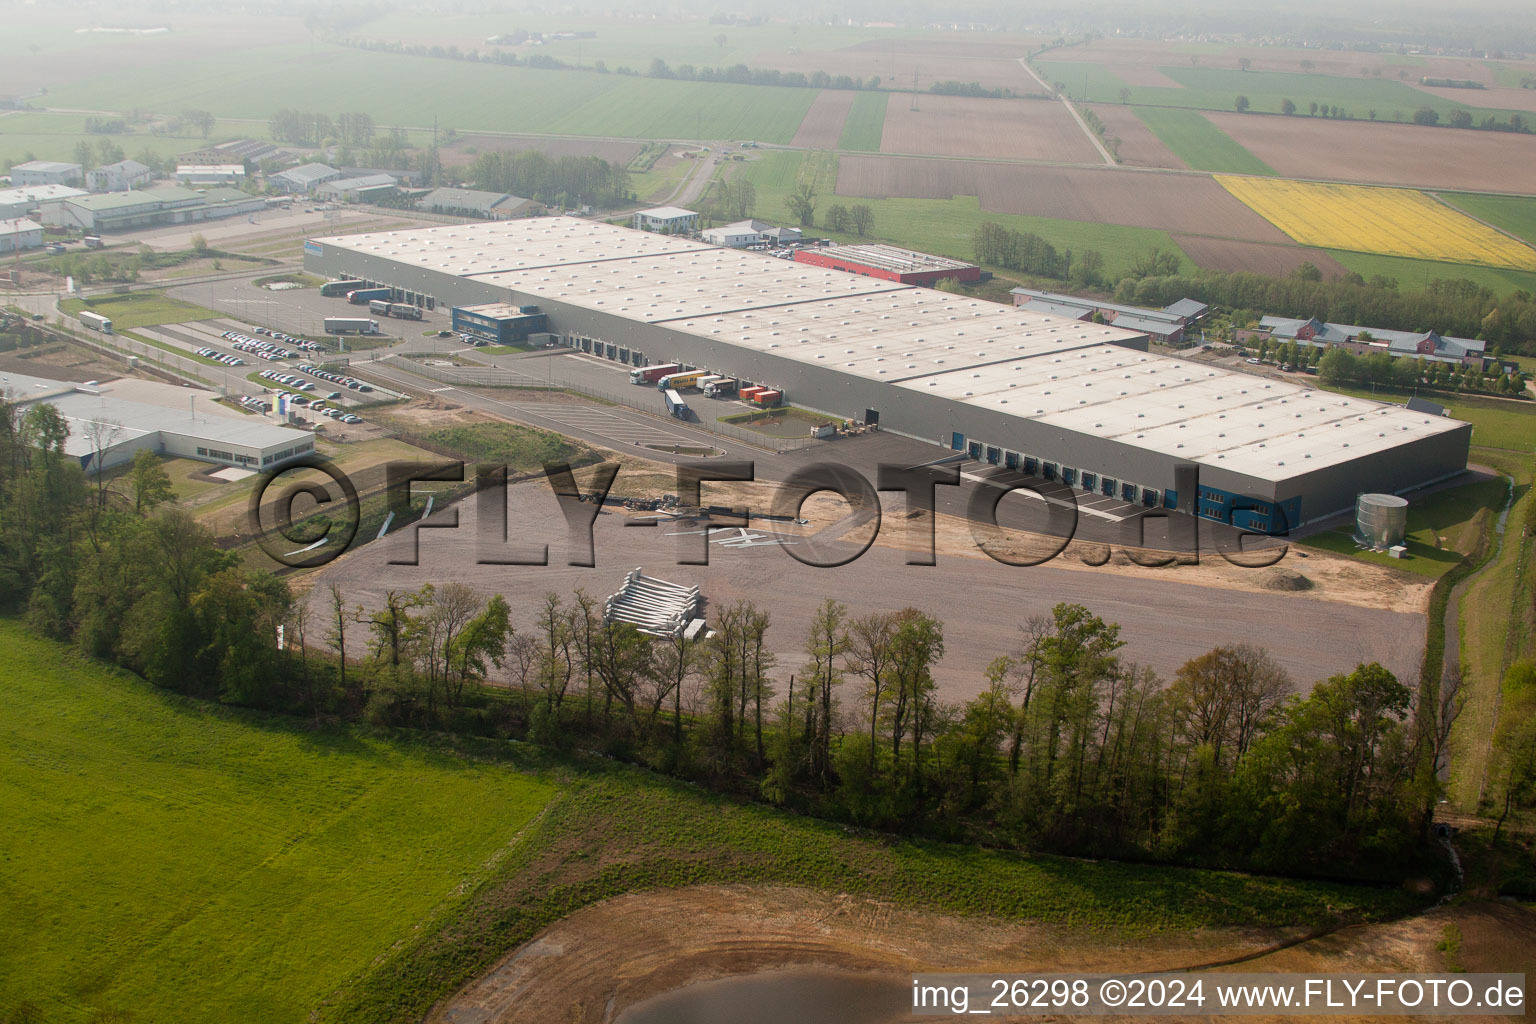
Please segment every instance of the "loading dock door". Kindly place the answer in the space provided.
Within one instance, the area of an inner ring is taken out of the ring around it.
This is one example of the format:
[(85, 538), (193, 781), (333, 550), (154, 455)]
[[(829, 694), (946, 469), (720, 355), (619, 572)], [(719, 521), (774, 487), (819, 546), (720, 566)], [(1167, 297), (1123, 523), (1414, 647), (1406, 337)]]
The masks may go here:
[(999, 465), (1001, 458), (1001, 449), (995, 446), (986, 446), (986, 462), (992, 465)]
[(1004, 461), (1005, 468), (1017, 471), (1020, 467), (1021, 459), (1018, 453), (1009, 451), (1005, 452)]
[(1032, 457), (1027, 457), (1024, 459), (1023, 470), (1026, 475), (1034, 476), (1038, 473), (1039, 467), (1039, 459)]
[(957, 451), (963, 451), (965, 448), (965, 437), (962, 433), (956, 432), (952, 432), (950, 449)]
[(1116, 492), (1117, 482), (1114, 478), (1105, 477), (1102, 481), (1101, 493), (1105, 496), (1113, 497)]
[(1046, 462), (1043, 467), (1043, 471), (1042, 475), (1044, 480), (1049, 481), (1055, 481), (1057, 473), (1057, 463)]
[(1123, 501), (1134, 503), (1137, 498), (1137, 485), (1130, 483), (1123, 483), (1121, 486), (1121, 496)]
[(968, 444), (967, 453), (971, 459), (981, 460), (982, 455), (982, 444), (978, 441), (970, 441)]
[(1157, 507), (1158, 503), (1158, 493), (1156, 489), (1148, 489), (1143, 490), (1142, 500), (1142, 504), (1147, 507)]

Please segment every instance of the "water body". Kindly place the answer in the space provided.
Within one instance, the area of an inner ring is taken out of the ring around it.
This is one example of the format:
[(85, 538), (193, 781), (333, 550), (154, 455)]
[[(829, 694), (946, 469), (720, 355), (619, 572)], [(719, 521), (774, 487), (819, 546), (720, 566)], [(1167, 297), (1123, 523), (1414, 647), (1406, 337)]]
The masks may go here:
[(630, 1007), (618, 1016), (616, 1024), (839, 1024), (895, 1024), (909, 1019), (911, 976), (895, 975), (886, 976), (842, 971), (804, 969), (772, 971), (700, 982), (656, 996)]

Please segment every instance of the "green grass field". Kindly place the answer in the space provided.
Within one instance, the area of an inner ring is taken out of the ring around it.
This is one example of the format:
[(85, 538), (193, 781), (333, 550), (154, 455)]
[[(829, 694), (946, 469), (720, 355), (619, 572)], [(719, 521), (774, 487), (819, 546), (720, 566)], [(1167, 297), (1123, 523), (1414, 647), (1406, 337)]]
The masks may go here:
[(1133, 111), (1181, 161), (1193, 169), (1228, 173), (1272, 175), (1274, 170), (1243, 147), (1197, 111), (1168, 108), (1140, 107)]
[(457, 893), (551, 797), (554, 787), (502, 767), (452, 756), (425, 744), (379, 738), (351, 730), (310, 730), (300, 722), (228, 714), (161, 694), (136, 679), (77, 660), (59, 645), (32, 638), (12, 621), (0, 621), (6, 713), (0, 725), (0, 805), (8, 825), (0, 834), (5, 912), (0, 914), (0, 1016), (22, 1001), (34, 1002), (48, 1021), (84, 1021), (114, 1009), (144, 1021), (296, 1021), (434, 912), (453, 906)]
[(1165, 66), (1157, 68), (1180, 86), (1131, 86), (1105, 66), (1094, 63), (1059, 61), (1038, 61), (1035, 66), (1048, 81), (1064, 83), (1072, 98), (1093, 102), (1120, 103), (1120, 89), (1130, 88), (1130, 103), (1140, 106), (1179, 107), (1212, 110), (1233, 110), (1236, 96), (1247, 95), (1254, 111), (1279, 113), (1283, 99), (1289, 98), (1305, 112), (1311, 102), (1341, 107), (1357, 120), (1367, 120), (1372, 109), (1380, 121), (1411, 121), (1413, 113), (1422, 106), (1434, 109), (1445, 119), (1457, 109), (1473, 109), (1479, 118), (1491, 114), (1506, 119), (1511, 111), (1475, 107), (1430, 94), (1399, 80), (1266, 71), (1249, 71), (1187, 66)]
[[(255, 50), (235, 65), (223, 58), (161, 64), (66, 85), (50, 93), (49, 104), (87, 109), (208, 109), (222, 117), (268, 118), (281, 108), (328, 111), (363, 108), (380, 123), (420, 127), (434, 122), (451, 128), (644, 138), (752, 139), (788, 143), (813, 100), (817, 90), (692, 82), (576, 71), (550, 71), (359, 51), (350, 48), (289, 46)], [(325, 98), (352, 97), (346, 104)]]
[[(86, 115), (19, 112), (0, 117), (0, 159), (10, 159), (20, 162), (30, 153), (34, 159), (73, 161), (76, 144), (83, 140), (94, 148), (102, 138), (120, 147), (130, 159), (148, 150), (159, 158), (167, 158), (204, 145), (202, 135), (154, 135), (144, 130), (106, 135), (85, 132)], [(209, 138), (218, 139), (236, 136), (267, 138), (267, 123), (236, 122), (224, 120), (216, 123)]]
[(1368, 278), (1379, 274), (1397, 280), (1401, 291), (1419, 291), (1436, 279), (1454, 280), (1467, 279), (1500, 295), (1507, 295), (1517, 289), (1536, 291), (1536, 272), (1478, 266), (1328, 249), (1330, 255), (1343, 266)]
[(881, 145), (889, 95), (884, 92), (862, 92), (856, 95), (854, 102), (845, 120), (838, 146), (842, 150), (878, 152)]
[(206, 308), (171, 298), (158, 291), (143, 291), (119, 295), (107, 295), (85, 299), (65, 299), (60, 302), (60, 309), (71, 316), (83, 309), (89, 309), (111, 319), (115, 330), (124, 330), (154, 325), (195, 321), (219, 318), (222, 314)]
[(1462, 193), (1437, 193), (1438, 198), (1467, 213), (1536, 246), (1536, 197), (1496, 196)]

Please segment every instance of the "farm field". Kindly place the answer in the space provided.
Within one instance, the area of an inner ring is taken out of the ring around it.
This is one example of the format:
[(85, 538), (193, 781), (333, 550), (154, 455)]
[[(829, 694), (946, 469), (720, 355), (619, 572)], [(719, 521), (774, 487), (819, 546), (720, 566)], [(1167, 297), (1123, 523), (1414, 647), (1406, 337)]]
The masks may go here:
[(1403, 290), (1419, 290), (1437, 279), (1448, 280), (1464, 279), (1503, 295), (1517, 289), (1536, 290), (1536, 272), (1478, 266), (1335, 250), (1330, 253), (1338, 263), (1368, 279), (1378, 274), (1397, 280)]
[[(142, 129), (132, 132), (105, 134), (86, 133), (85, 127), (86, 115), (12, 111), (0, 113), (0, 159), (9, 158), (19, 162), (29, 154), (38, 159), (74, 161), (74, 149), (82, 139), (95, 148), (101, 139), (120, 147), (130, 159), (147, 151), (159, 158), (168, 158), (203, 145), (205, 140), (198, 134), (156, 135)], [(256, 138), (268, 138), (267, 121), (255, 122), (219, 120), (209, 136), (213, 139), (237, 136)]]
[[(316, 94), (369, 97), (365, 107), (380, 124), (431, 125), (433, 120), (456, 129), (611, 136), (623, 138), (708, 138), (790, 142), (816, 95), (816, 90), (691, 82), (576, 71), (547, 71), (360, 51), (341, 47), (286, 47), (252, 51), (250, 61), (235, 65), (212, 59), (141, 68), (109, 79), (91, 78), (50, 92), (50, 104), (91, 109), (147, 108), (177, 110), (196, 105), (222, 116), (267, 119), (277, 108), (313, 109)], [(273, 73), (303, 68), (303, 74)]]
[(922, 38), (912, 37), (910, 30), (880, 30), (867, 32), (871, 37), (830, 50), (814, 50), (804, 43), (759, 52), (744, 60), (751, 66), (809, 74), (819, 70), (867, 80), (878, 78), (883, 89), (894, 91), (917, 89), (926, 95), (930, 85), (943, 81), (975, 82), (987, 89), (1012, 90), (1018, 96), (1040, 92), (1038, 84), (1016, 61), (1040, 45), (1041, 38), (1015, 34), (933, 33)]
[(9, 911), (0, 918), (0, 1011), (30, 1000), (49, 1021), (105, 1020), (120, 1010), (145, 1021), (298, 1021), (412, 929), (455, 905), (458, 891), (554, 794), (554, 786), (498, 765), (459, 757), (422, 743), (215, 710), (157, 692), (125, 673), (98, 667), (3, 620), (5, 715), (0, 753), (0, 801), (8, 824), (0, 838)]
[(880, 148), (882, 152), (955, 157), (1087, 163), (1100, 162), (1095, 150), (1061, 103), (1043, 100), (1005, 100), (949, 96), (923, 96), (916, 111), (900, 97), (887, 102), (884, 128)]
[(1130, 226), (1255, 241), (1285, 243), (1287, 236), (1205, 176), (1164, 174), (1111, 168), (1065, 168), (997, 163), (851, 155), (841, 159), (837, 188), (840, 195), (946, 198), (957, 195), (977, 195), (984, 210), (1057, 219)]
[(1150, 130), (1144, 120), (1130, 107), (1111, 104), (1096, 104), (1091, 108), (1104, 124), (1108, 138), (1119, 141), (1113, 150), (1121, 163), (1126, 165), (1184, 170), (1187, 165), (1175, 155), (1161, 139)]
[(845, 123), (859, 93), (849, 90), (824, 89), (818, 93), (791, 141), (791, 145), (801, 148), (818, 149), (833, 149), (837, 147), (845, 129)]
[(1348, 269), (1326, 251), (1292, 245), (1254, 243), (1175, 233), (1173, 237), (1181, 249), (1197, 266), (1226, 271), (1244, 271), (1275, 276), (1286, 276), (1294, 272), (1306, 261), (1320, 269), (1325, 277), (1344, 276)]
[(1487, 223), (1536, 245), (1536, 198), (1480, 195), (1457, 193), (1439, 193), (1437, 198)]
[(836, 149), (877, 152), (880, 148), (890, 94), (883, 92), (862, 92), (857, 94), (843, 126)]
[(1307, 117), (1241, 115), (1234, 112), (1211, 112), (1207, 118), (1282, 176), (1312, 179), (1320, 178), (1391, 185), (1536, 193), (1536, 138), (1506, 133), (1379, 123), (1343, 122)]
[(1273, 168), (1247, 150), (1198, 111), (1178, 109), (1145, 107), (1135, 109), (1136, 116), (1183, 162), (1193, 169), (1241, 174), (1265, 175), (1274, 173)]
[(1441, 260), (1536, 271), (1536, 251), (1418, 192), (1396, 189), (1236, 177), (1216, 175), (1216, 182), (1300, 243), (1327, 248), (1348, 249), (1392, 255)]

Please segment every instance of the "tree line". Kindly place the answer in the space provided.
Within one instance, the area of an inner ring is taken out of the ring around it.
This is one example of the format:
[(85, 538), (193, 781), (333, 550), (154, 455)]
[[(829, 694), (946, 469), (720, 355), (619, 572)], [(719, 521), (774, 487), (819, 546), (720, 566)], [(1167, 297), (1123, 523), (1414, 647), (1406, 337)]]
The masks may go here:
[(566, 156), (552, 158), (535, 149), (516, 153), (494, 152), (480, 154), (469, 167), (467, 179), (483, 190), (509, 193), (537, 200), (551, 206), (572, 207), (583, 203), (601, 207), (619, 204), (631, 198), (628, 173), (622, 165), (593, 156)]
[(331, 141), (354, 146), (366, 146), (372, 143), (377, 127), (371, 115), (360, 112), (344, 112), (334, 118), (322, 112), (301, 111), (285, 108), (273, 114), (269, 121), (269, 128), (273, 138), (279, 141), (305, 146), (319, 146)]
[[(1002, 638), (978, 696), (944, 700), (933, 674), (947, 648), (943, 619), (916, 606), (855, 615), (835, 600), (822, 601), (790, 657), (774, 653), (772, 615), (749, 600), (715, 608), (708, 638), (652, 637), (605, 617), (595, 595), (550, 593), (517, 606), (455, 582), (386, 591), (373, 608), (360, 607), (336, 584), (307, 604), (271, 573), (248, 567), (173, 503), (170, 482), (156, 457), (142, 451), (115, 485), (88, 479), (64, 449), (69, 427), (50, 406), (17, 407), (0, 405), (0, 603), (39, 631), (138, 673), (155, 685), (192, 696), (308, 716), (522, 738), (557, 748), (595, 749), (727, 792), (874, 829), (1021, 848), (1319, 875), (1386, 879), (1420, 866), (1456, 695), (1426, 701), (1378, 664), (1361, 665), (1301, 692), (1268, 652), (1250, 645), (1223, 645), (1188, 661), (1168, 681), (1126, 657), (1119, 627), (1079, 605), (1062, 603)], [(1515, 808), (1530, 804), (1528, 779), (1513, 756), (1508, 800)], [(108, 423), (86, 440), (103, 449), (113, 441)]]
[(1044, 238), (1033, 233), (1008, 229), (994, 222), (987, 221), (978, 225), (972, 235), (972, 248), (976, 261), (1042, 277), (1074, 280), (1086, 287), (1102, 286), (1104, 261), (1101, 252), (1086, 249), (1075, 258), (1070, 249), (1059, 251)]

